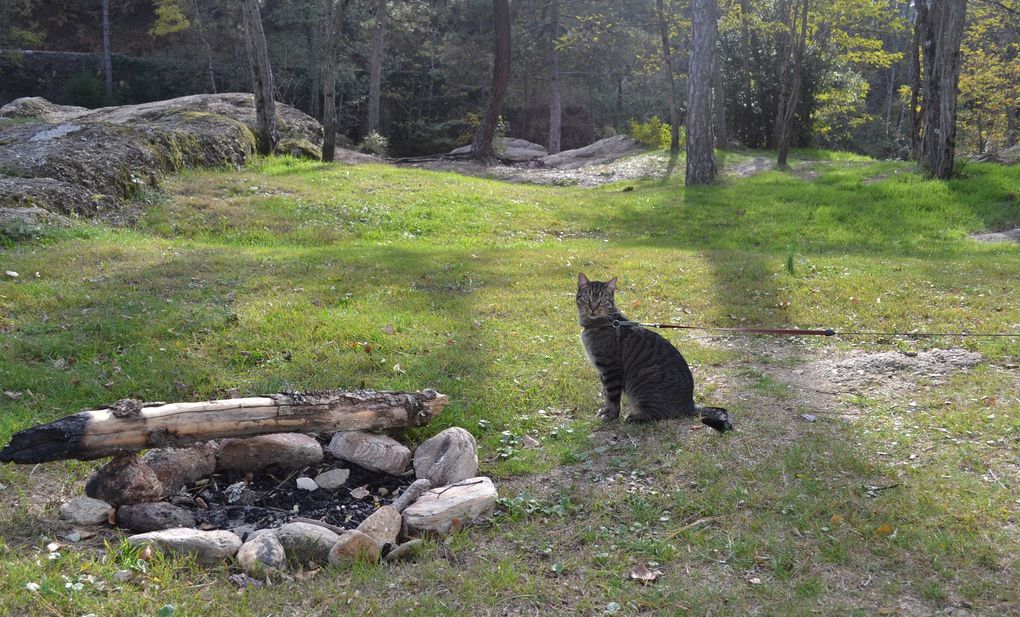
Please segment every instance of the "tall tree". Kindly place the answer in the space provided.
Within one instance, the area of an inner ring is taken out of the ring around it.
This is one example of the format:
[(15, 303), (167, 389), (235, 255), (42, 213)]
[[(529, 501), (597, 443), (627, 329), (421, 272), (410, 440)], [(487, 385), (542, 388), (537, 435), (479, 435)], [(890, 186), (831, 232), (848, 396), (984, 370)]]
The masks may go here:
[(720, 54), (716, 51), (713, 58), (712, 87), (712, 107), (714, 119), (714, 142), (717, 148), (725, 148), (727, 139), (727, 132), (725, 95), (722, 74)]
[(936, 178), (946, 179), (952, 176), (955, 156), (957, 111), (957, 94), (961, 63), (960, 48), (964, 32), (966, 13), (966, 0), (920, 0), (916, 3), (923, 64), (922, 132), (919, 163), (922, 171)]
[(690, 186), (714, 182), (717, 172), (714, 155), (713, 124), (711, 97), (712, 72), (715, 62), (718, 14), (716, 0), (692, 0), (692, 19), (690, 65), (688, 77), (688, 104), (686, 120), (687, 132), (687, 153), (685, 185)]
[[(679, 113), (670, 47), (670, 24), (674, 6), (672, 0), (670, 0), (668, 12), (662, 0), (656, 0), (656, 12), (662, 46), (662, 54), (663, 68), (667, 81), (670, 116), (671, 137), (670, 142), (670, 151), (674, 153), (679, 152), (680, 147), (679, 142)], [(709, 66), (709, 78), (711, 74), (711, 66)]]
[(490, 160), (495, 158), (493, 141), (504, 98), (509, 85), (510, 71), (510, 34), (511, 22), (509, 0), (493, 0), (493, 9), (495, 36), (493, 75), (487, 105), (480, 125), (475, 134), (472, 147), (472, 156), (479, 160)]
[(376, 0), (370, 66), (367, 133), (380, 133), (380, 104), (382, 63), (384, 48), (384, 42), (387, 14), (386, 0)]
[(102, 39), (103, 45), (103, 53), (102, 57), (105, 93), (107, 98), (111, 100), (113, 91), (112, 72), (112, 57), (110, 39), (110, 25), (109, 20), (110, 4), (110, 0), (101, 0)]
[(273, 79), (269, 56), (258, 4), (258, 0), (243, 0), (241, 7), (245, 43), (252, 68), (252, 80), (256, 107), (257, 141), (257, 151), (262, 155), (271, 154), (278, 140), (278, 132), (276, 122)]
[(559, 35), (560, 0), (550, 0), (548, 7), (550, 13), (548, 39), (548, 72), (549, 124), (547, 151), (551, 154), (559, 153), (561, 149), (561, 126), (562, 120), (560, 82), (559, 53), (557, 48)]
[(340, 35), (347, 8), (351, 0), (324, 0), (323, 11), (326, 28), (322, 86), (323, 90), (323, 103), (322, 118), (323, 134), (322, 160), (329, 163), (335, 159), (336, 132), (336, 67)]
[(778, 75), (780, 89), (777, 105), (775, 125), (775, 139), (778, 152), (777, 165), (781, 168), (786, 168), (792, 133), (793, 120), (800, 97), (804, 67), (804, 57), (807, 41), (807, 25), (809, 0), (800, 0), (799, 36), (797, 32), (798, 24), (797, 11), (798, 5), (787, 0), (780, 0), (781, 14), (786, 22), (785, 27), (780, 35)]

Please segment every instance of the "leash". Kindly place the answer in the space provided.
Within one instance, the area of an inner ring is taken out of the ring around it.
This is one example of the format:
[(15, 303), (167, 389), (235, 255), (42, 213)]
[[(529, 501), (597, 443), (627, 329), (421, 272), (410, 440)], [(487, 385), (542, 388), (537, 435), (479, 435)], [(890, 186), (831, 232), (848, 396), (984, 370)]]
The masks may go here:
[(905, 332), (847, 331), (838, 331), (831, 329), (766, 328), (740, 327), (718, 327), (660, 323), (649, 323), (626, 320), (615, 320), (611, 323), (587, 325), (582, 329), (611, 327), (615, 329), (618, 338), (621, 327), (632, 327), (636, 326), (663, 329), (679, 329), (724, 332), (736, 334), (753, 334), (787, 336), (823, 336), (828, 337), (837, 336), (880, 337), (906, 337), (929, 338), (949, 336), (958, 337), (1020, 337), (1020, 333), (982, 333), (960, 332), (919, 332), (915, 333)]

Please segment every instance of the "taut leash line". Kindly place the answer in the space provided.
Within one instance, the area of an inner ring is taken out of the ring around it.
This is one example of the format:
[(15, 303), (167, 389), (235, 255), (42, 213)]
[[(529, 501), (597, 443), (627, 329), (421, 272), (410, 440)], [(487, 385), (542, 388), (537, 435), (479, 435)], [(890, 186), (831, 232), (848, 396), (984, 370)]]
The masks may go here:
[(612, 327), (618, 331), (622, 327), (636, 326), (663, 329), (678, 329), (723, 332), (738, 334), (753, 334), (791, 336), (821, 336), (898, 337), (932, 338), (937, 337), (994, 337), (1011, 338), (1020, 337), (1020, 333), (925, 332), (888, 332), (866, 331), (838, 331), (831, 329), (766, 328), (693, 326), (689, 325), (662, 323), (649, 323), (624, 320), (615, 320), (610, 323), (587, 326), (583, 329), (606, 327)]

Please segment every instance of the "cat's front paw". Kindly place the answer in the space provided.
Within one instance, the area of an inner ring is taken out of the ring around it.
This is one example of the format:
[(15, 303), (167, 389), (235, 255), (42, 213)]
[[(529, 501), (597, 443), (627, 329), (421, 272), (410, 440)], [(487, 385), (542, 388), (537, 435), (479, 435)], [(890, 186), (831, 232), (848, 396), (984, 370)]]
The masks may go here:
[(601, 420), (605, 422), (609, 422), (615, 420), (619, 417), (620, 411), (619, 407), (606, 406), (598, 412), (597, 417)]

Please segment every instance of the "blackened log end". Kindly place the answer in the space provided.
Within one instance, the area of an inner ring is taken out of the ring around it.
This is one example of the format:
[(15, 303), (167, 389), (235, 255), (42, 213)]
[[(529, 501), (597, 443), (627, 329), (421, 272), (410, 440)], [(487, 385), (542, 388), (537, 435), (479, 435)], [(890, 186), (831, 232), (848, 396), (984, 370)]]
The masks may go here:
[(85, 454), (82, 443), (91, 415), (84, 411), (49, 424), (28, 428), (13, 435), (9, 444), (0, 451), (0, 462), (8, 463), (29, 464), (76, 458)]

